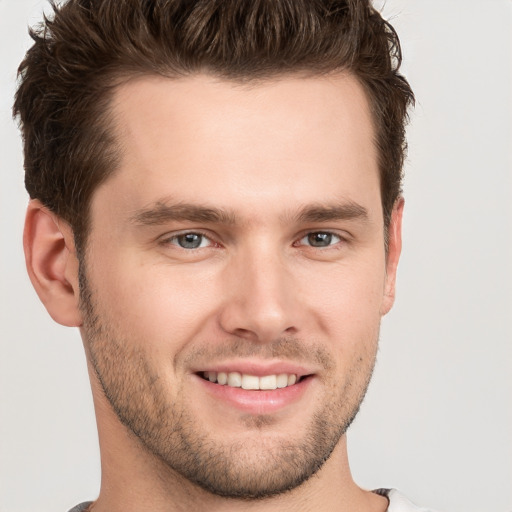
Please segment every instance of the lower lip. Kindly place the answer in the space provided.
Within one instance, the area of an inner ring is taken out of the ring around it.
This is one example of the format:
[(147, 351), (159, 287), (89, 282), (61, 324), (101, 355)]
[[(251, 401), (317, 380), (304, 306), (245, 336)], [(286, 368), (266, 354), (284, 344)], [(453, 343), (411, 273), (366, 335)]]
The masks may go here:
[(313, 381), (313, 376), (307, 376), (294, 385), (273, 390), (247, 390), (213, 383), (196, 375), (195, 377), (204, 388), (206, 392), (215, 398), (224, 402), (244, 412), (252, 414), (267, 414), (278, 411), (298, 401), (304, 394)]

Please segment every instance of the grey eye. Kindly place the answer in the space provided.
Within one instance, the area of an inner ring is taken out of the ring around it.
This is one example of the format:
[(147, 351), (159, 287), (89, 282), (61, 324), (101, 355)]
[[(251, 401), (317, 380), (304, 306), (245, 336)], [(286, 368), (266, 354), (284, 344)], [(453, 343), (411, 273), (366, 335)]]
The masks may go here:
[(200, 234), (196, 233), (187, 233), (180, 235), (176, 236), (174, 240), (175, 240), (176, 244), (185, 249), (194, 249), (205, 246), (206, 237)]
[(333, 233), (327, 232), (311, 232), (305, 235), (300, 241), (300, 245), (303, 245), (316, 248), (327, 248), (336, 245), (342, 241), (341, 237)]
[(309, 244), (314, 247), (326, 247), (331, 245), (333, 237), (332, 233), (317, 232), (307, 234), (307, 240)]

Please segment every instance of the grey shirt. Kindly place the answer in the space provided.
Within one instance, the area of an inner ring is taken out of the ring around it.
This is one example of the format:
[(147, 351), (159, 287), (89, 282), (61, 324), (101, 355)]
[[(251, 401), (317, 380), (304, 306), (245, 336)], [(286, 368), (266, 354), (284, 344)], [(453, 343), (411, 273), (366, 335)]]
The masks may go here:
[[(417, 507), (395, 489), (376, 489), (375, 493), (388, 498), (389, 504), (387, 512), (436, 512), (430, 509), (422, 508)], [(93, 502), (84, 502), (71, 509), (69, 512), (84, 512)]]

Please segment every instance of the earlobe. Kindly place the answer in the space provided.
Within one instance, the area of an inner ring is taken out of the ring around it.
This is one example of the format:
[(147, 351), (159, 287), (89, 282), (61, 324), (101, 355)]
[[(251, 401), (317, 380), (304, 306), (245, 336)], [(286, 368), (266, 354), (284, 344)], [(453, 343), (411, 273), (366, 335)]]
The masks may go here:
[(381, 315), (387, 314), (393, 305), (395, 299), (396, 283), (396, 277), (398, 262), (400, 257), (402, 245), (402, 221), (404, 205), (404, 199), (400, 196), (395, 203), (392, 213), (388, 233), (388, 248), (386, 262), (386, 277), (384, 295), (381, 310)]
[(40, 299), (53, 319), (62, 325), (80, 327), (82, 322), (79, 306), (78, 270), (78, 260), (76, 256), (72, 231), (69, 225), (46, 208), (37, 200), (31, 200), (27, 210), (23, 240), (27, 270), (31, 281)]

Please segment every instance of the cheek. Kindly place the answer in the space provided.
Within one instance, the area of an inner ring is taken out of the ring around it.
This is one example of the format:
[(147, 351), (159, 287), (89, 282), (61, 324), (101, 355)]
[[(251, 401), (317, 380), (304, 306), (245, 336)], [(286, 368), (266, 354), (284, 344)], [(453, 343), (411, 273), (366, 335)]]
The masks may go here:
[(340, 265), (331, 267), (324, 273), (316, 273), (315, 278), (310, 281), (310, 291), (314, 294), (316, 303), (322, 306), (325, 311), (334, 314), (348, 314), (355, 319), (362, 316), (378, 314), (383, 297), (385, 280), (385, 270), (384, 265), (364, 261), (357, 264)]
[(380, 323), (385, 277), (384, 267), (374, 263), (368, 264), (340, 266), (330, 269), (328, 275), (317, 275), (306, 296), (311, 310), (317, 317), (323, 330), (334, 340), (339, 340), (341, 348), (363, 343), (376, 343)]
[(132, 261), (127, 257), (105, 258), (88, 273), (89, 281), (99, 310), (115, 331), (128, 341), (150, 343), (153, 351), (168, 351), (170, 343), (176, 351), (197, 334), (206, 323), (212, 307), (212, 294), (206, 277), (168, 265), (147, 264), (140, 261)]

